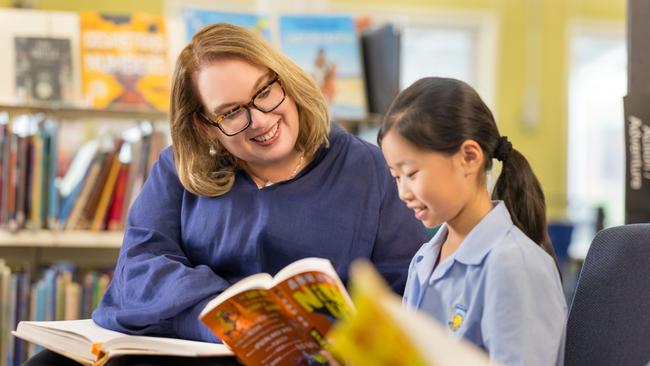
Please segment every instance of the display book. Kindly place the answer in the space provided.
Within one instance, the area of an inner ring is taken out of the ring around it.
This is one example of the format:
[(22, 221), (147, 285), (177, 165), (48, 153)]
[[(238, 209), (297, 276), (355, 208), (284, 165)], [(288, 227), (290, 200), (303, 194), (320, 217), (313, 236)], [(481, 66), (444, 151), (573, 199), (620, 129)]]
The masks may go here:
[(127, 355), (162, 355), (192, 357), (208, 357), (231, 356), (232, 352), (224, 344), (211, 343), (169, 338), (130, 335), (106, 329), (94, 323), (92, 319), (84, 319), (80, 320), (54, 321), (21, 321), (16, 330), (12, 332), (13, 335), (26, 341), (34, 343), (86, 365), (99, 366), (104, 365), (108, 360), (118, 356)]
[(354, 306), (343, 284), (329, 260), (320, 258), (306, 258), (294, 262), (280, 270), (274, 277), (265, 273), (261, 273), (246, 277), (224, 291), (205, 306), (199, 317), (224, 343), (228, 345), (242, 362), (247, 365), (310, 365), (327, 364), (326, 352), (330, 346), (326, 339), (326, 335), (334, 323), (349, 318), (353, 313)]

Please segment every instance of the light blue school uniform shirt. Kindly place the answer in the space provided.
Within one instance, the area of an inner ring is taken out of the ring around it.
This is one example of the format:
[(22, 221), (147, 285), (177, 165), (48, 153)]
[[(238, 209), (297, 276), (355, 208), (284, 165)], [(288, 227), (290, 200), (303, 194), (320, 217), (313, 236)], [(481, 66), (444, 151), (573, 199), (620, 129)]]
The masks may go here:
[(547, 365), (562, 364), (564, 356), (564, 341), (567, 310), (560, 279), (554, 260), (543, 250), (514, 225), (505, 204), (501, 201), (495, 201), (493, 209), (474, 227), (457, 250), (435, 267), (435, 264), (448, 232), (447, 224), (443, 225), (433, 238), (421, 247), (411, 262), (403, 302), (407, 308), (424, 311), (442, 323), (453, 336), (462, 336), (487, 352), (492, 360), (504, 365)]

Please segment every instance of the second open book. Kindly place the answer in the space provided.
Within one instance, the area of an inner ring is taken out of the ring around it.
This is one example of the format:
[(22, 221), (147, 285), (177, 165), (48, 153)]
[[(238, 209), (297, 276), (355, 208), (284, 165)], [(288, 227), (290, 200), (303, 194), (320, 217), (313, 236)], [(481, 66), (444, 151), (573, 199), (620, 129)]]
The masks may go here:
[(327, 348), (325, 336), (335, 320), (344, 319), (352, 315), (353, 305), (345, 288), (329, 261), (325, 259), (315, 258), (307, 258), (295, 262), (284, 268), (273, 277), (265, 273), (253, 275), (240, 281), (226, 290), (206, 305), (200, 316), (201, 320), (232, 349), (235, 354), (247, 365), (288, 365), (317, 364), (326, 362), (320, 352), (323, 348)]

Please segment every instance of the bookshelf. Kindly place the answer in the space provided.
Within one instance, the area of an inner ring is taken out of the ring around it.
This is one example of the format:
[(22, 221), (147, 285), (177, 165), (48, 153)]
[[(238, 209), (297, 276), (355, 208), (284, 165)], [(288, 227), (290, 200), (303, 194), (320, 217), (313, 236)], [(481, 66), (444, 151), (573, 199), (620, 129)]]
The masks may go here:
[(4, 111), (12, 115), (24, 113), (32, 114), (37, 113), (41, 113), (58, 117), (75, 119), (84, 118), (102, 118), (117, 119), (140, 120), (160, 121), (168, 119), (168, 113), (154, 110), (138, 109), (102, 109), (82, 108), (64, 105), (49, 104), (23, 105), (0, 104), (0, 112)]
[(51, 248), (77, 248), (100, 249), (104, 248), (109, 249), (120, 249), (123, 236), (123, 231), (105, 231), (95, 232), (83, 230), (67, 231), (41, 230), (34, 231), (22, 230), (15, 233), (9, 232), (5, 230), (0, 230), (0, 248), (38, 247)]

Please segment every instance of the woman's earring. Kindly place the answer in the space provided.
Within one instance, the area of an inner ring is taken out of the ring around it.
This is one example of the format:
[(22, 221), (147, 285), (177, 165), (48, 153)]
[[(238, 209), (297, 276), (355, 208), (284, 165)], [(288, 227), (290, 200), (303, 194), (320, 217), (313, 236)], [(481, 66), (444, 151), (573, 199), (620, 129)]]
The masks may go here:
[(215, 157), (217, 155), (217, 151), (214, 145), (210, 143), (209, 154), (211, 157)]

